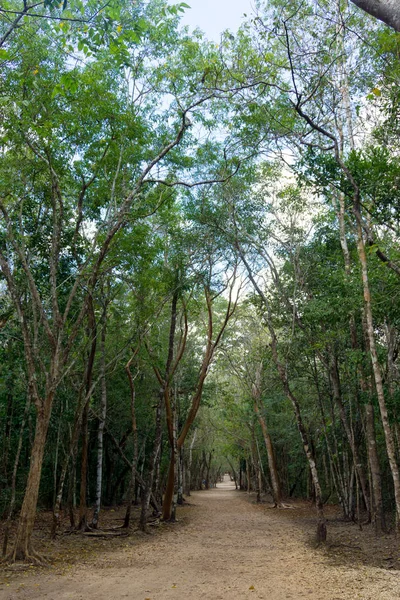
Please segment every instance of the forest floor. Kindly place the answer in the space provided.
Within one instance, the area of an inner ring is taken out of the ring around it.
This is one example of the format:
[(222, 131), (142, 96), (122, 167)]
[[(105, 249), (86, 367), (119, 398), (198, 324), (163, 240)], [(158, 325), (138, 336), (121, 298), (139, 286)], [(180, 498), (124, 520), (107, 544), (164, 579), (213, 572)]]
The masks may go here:
[(246, 493), (237, 491), (227, 482), (212, 490), (193, 493), (188, 504), (179, 510), (179, 522), (154, 528), (153, 535), (137, 534), (125, 538), (95, 539), (74, 535), (60, 537), (54, 542), (45, 541), (44, 532), (37, 534), (38, 549), (46, 551), (54, 565), (46, 569), (31, 568), (20, 570), (15, 566), (0, 573), (0, 600), (28, 599), (33, 600), (121, 600), (127, 598), (133, 600), (234, 600), (238, 599), (289, 600), (313, 599), (318, 600), (394, 600), (400, 598), (400, 552), (398, 540), (393, 535), (376, 538), (367, 526), (361, 531), (356, 524), (343, 523), (335, 507), (328, 510), (328, 544), (316, 548), (312, 541), (315, 528), (315, 514), (308, 503), (293, 503), (293, 509), (273, 510), (265, 504), (256, 505)]

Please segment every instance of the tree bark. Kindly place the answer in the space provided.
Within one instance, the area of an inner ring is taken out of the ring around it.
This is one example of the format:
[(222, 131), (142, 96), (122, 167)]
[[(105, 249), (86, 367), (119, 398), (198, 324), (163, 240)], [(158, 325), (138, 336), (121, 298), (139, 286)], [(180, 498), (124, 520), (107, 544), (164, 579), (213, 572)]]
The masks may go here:
[(396, 457), (395, 446), (392, 431), (390, 426), (389, 419), (384, 392), (383, 384), (376, 346), (372, 310), (371, 296), (369, 284), (368, 265), (363, 236), (362, 221), (361, 217), (358, 197), (356, 197), (354, 203), (353, 208), (356, 219), (357, 227), (357, 248), (361, 267), (366, 319), (367, 331), (371, 360), (381, 417), (385, 438), (386, 446), (393, 482), (395, 498), (397, 527), (400, 527), (400, 475)]
[(101, 352), (100, 364), (101, 374), (101, 399), (97, 439), (97, 443), (96, 496), (95, 506), (91, 524), (91, 527), (97, 529), (101, 506), (102, 492), (103, 468), (104, 431), (107, 412), (107, 392), (106, 369), (106, 332), (107, 308), (105, 305), (102, 317), (101, 344), (100, 352)]
[(10, 445), (13, 410), (13, 373), (7, 378), (6, 387), (6, 392), (7, 404), (5, 421), (4, 426), (4, 431), (2, 447), (2, 469), (6, 488), (9, 481), (8, 469), (9, 453)]
[(140, 529), (145, 532), (147, 531), (147, 515), (153, 486), (155, 471), (158, 459), (161, 452), (162, 422), (162, 407), (164, 398), (162, 389), (160, 392), (159, 399), (156, 409), (155, 438), (152, 453), (150, 459), (150, 466), (146, 482), (142, 490), (141, 511), (139, 525)]
[(189, 454), (186, 472), (186, 488), (185, 492), (187, 496), (190, 496), (191, 486), (191, 474), (193, 455), (193, 449), (195, 442), (197, 434), (197, 429), (195, 429), (193, 433), (192, 439), (189, 446)]
[(85, 402), (83, 410), (81, 425), (82, 437), (81, 460), (80, 498), (78, 529), (85, 531), (87, 528), (87, 480), (88, 458), (88, 422), (90, 395), (92, 388), (92, 383), (93, 369), (96, 351), (97, 341), (97, 331), (96, 324), (93, 301), (91, 295), (88, 300), (88, 333), (91, 338), (91, 344), (85, 376), (86, 377), (85, 390)]
[(267, 428), (266, 422), (256, 402), (254, 408), (260, 424), (266, 449), (267, 453), (269, 470), (270, 474), (273, 497), (275, 507), (282, 507), (282, 492), (279, 475), (276, 463), (275, 454), (271, 438)]
[(80, 483), (79, 506), (78, 529), (85, 532), (88, 528), (87, 517), (87, 491), (88, 469), (88, 441), (89, 443), (88, 428), (89, 402), (88, 400), (85, 405), (82, 417), (81, 428), (81, 462)]
[(261, 390), (262, 368), (262, 363), (261, 361), (256, 371), (255, 382), (252, 388), (254, 403), (254, 409), (262, 430), (263, 437), (267, 453), (268, 461), (273, 497), (275, 507), (279, 507), (282, 506), (282, 492), (272, 441), (268, 431), (266, 421), (262, 412)]
[(398, 0), (351, 0), (351, 2), (364, 11), (374, 17), (383, 22), (394, 29), (395, 31), (400, 32), (400, 5)]
[(11, 494), (8, 513), (5, 525), (4, 532), (2, 553), (4, 558), (6, 555), (11, 521), (15, 506), (16, 488), (16, 481), (20, 457), (23, 441), (23, 434), (31, 403), (29, 395), (28, 396), (20, 428), (17, 450), (14, 462), (11, 485)]
[(366, 431), (368, 443), (368, 454), (371, 472), (372, 490), (372, 521), (377, 534), (384, 532), (386, 528), (384, 516), (382, 497), (381, 474), (379, 459), (376, 442), (374, 415), (374, 408), (372, 404), (368, 404), (365, 406), (366, 418)]
[(17, 561), (30, 560), (39, 562), (43, 562), (43, 558), (34, 551), (31, 541), (36, 513), (42, 466), (46, 440), (50, 419), (52, 405), (54, 397), (54, 390), (51, 390), (45, 399), (42, 407), (38, 410), (37, 415), (34, 441), (30, 458), (30, 468), (23, 502), (20, 514), (14, 547), (7, 560)]

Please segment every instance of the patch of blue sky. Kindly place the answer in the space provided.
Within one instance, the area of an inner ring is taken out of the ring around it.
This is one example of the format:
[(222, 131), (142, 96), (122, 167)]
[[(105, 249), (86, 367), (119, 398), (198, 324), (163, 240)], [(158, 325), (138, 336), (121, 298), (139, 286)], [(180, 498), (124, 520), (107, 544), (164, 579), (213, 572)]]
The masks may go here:
[[(184, 0), (191, 7), (183, 12), (181, 23), (188, 26), (190, 31), (198, 28), (203, 31), (206, 37), (211, 41), (219, 42), (222, 31), (229, 30), (234, 34), (243, 22), (246, 14), (249, 18), (254, 12), (254, 0)], [(168, 0), (172, 4), (177, 4), (180, 0)]]

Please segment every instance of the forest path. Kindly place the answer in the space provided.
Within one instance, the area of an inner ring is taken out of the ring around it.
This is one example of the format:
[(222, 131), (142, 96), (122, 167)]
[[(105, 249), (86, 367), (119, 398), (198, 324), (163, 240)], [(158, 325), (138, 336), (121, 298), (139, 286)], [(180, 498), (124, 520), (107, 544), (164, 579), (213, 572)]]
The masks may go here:
[(234, 490), (230, 483), (223, 483), (216, 489), (193, 494), (189, 499), (192, 505), (182, 510), (188, 522), (185, 526), (174, 526), (158, 535), (145, 537), (135, 545), (102, 555), (84, 565), (76, 565), (63, 576), (48, 572), (33, 576), (19, 585), (16, 580), (6, 589), (0, 589), (0, 598), (7, 600), (25, 599), (50, 600), (121, 600), (126, 598), (134, 600), (234, 600), (238, 599), (295, 600), (310, 598), (317, 600), (392, 600), (400, 598), (400, 573), (371, 567), (345, 567), (332, 564), (324, 553), (311, 547), (308, 533), (283, 516), (283, 511), (271, 510), (249, 503), (247, 495)]

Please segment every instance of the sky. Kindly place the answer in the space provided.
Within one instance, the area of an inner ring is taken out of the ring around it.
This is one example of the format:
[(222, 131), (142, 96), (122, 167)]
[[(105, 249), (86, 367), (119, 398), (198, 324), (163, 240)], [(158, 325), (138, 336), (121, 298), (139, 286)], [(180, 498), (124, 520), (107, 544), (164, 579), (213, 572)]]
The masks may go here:
[[(207, 38), (216, 42), (220, 41), (220, 33), (226, 29), (230, 29), (234, 33), (242, 23), (244, 12), (249, 16), (253, 13), (252, 7), (254, 4), (252, 0), (184, 0), (192, 8), (186, 9), (181, 22), (185, 25), (189, 25), (190, 29), (192, 30), (198, 27), (205, 33)], [(178, 3), (179, 0), (175, 0), (173, 3)]]

